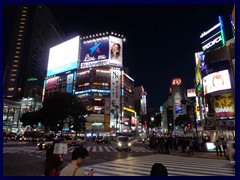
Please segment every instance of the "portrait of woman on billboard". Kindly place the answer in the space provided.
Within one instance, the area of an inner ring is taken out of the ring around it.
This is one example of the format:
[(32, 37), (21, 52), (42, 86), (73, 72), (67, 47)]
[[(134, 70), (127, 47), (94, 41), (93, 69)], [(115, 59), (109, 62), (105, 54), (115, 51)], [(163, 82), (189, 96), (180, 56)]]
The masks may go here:
[(110, 37), (110, 56), (109, 54), (110, 59), (110, 63), (111, 65), (115, 65), (119, 67), (123, 66), (122, 65), (122, 44), (121, 39), (113, 37)]

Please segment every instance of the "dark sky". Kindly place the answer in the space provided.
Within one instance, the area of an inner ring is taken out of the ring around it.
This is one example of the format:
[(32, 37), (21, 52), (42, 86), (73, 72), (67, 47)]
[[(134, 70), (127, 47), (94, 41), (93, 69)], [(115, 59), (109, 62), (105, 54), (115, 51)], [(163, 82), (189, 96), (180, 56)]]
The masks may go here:
[(229, 20), (229, 15), (233, 6), (229, 5), (206, 4), (198, 5), (197, 4), (191, 5), (184, 4), (172, 5), (157, 4), (151, 5), (144, 4), (124, 5), (105, 5), (107, 4), (95, 5), (78, 4), (72, 5), (48, 5), (60, 25), (64, 31), (70, 38), (78, 34), (82, 36), (105, 32), (116, 32), (125, 36), (126, 40), (124, 44), (124, 66), (129, 68), (129, 73), (131, 77), (135, 79), (135, 86), (142, 85), (147, 92), (147, 104), (149, 108), (159, 108), (168, 97), (168, 89), (170, 82), (173, 77), (182, 77), (186, 88), (194, 88), (194, 70), (195, 66), (194, 53), (201, 50), (201, 45), (200, 36), (202, 32), (209, 29), (218, 23), (218, 16), (222, 14), (225, 27), (227, 40), (231, 38), (231, 32)]

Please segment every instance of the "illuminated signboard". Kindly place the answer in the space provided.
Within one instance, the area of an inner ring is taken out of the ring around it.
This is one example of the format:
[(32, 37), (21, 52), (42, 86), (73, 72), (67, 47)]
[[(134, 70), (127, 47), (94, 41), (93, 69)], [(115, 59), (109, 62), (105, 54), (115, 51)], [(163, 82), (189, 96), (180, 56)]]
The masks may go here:
[(235, 112), (234, 103), (233, 97), (231, 93), (224, 93), (226, 94), (222, 94), (214, 96), (213, 101), (215, 113), (216, 118), (217, 117), (231, 117), (235, 116)]
[(175, 101), (175, 114), (183, 114), (183, 112), (182, 105), (180, 101)]
[(219, 23), (214, 26), (208, 30), (203, 32), (200, 37), (202, 40), (202, 48), (204, 52), (207, 51), (209, 51), (216, 48), (226, 44), (224, 29), (222, 19), (220, 15), (219, 17)]
[(120, 116), (120, 95), (121, 79), (120, 80), (121, 73), (120, 68), (114, 68), (116, 67), (112, 68), (111, 69), (111, 84), (110, 107), (110, 127), (115, 126), (116, 122), (116, 118), (117, 120)]
[(196, 97), (195, 89), (187, 89), (187, 97)]
[(109, 52), (109, 64), (115, 66), (122, 67), (122, 61), (123, 57), (122, 55), (123, 49), (123, 45), (122, 41), (123, 42), (121, 38), (113, 37), (114, 36), (109, 36), (109, 47), (110, 45)]
[(80, 69), (95, 67), (100, 66), (108, 65), (109, 63), (108, 58), (109, 60), (109, 38), (107, 37), (100, 37), (102, 38), (98, 38), (90, 40), (84, 40), (82, 43), (81, 47), (80, 64)]
[(79, 94), (89, 93), (93, 92), (102, 93), (110, 93), (110, 90), (105, 90), (93, 89), (89, 89), (87, 90), (79, 91), (75, 92), (76, 95)]
[(179, 78), (176, 78), (172, 80), (172, 85), (180, 85), (182, 82), (183, 81)]
[(31, 78), (27, 79), (27, 81), (37, 81), (39, 79), (35, 78)]
[(229, 72), (228, 70), (224, 70), (216, 72), (215, 72), (208, 75), (203, 78), (203, 83), (204, 95), (210, 93), (222, 90), (231, 89), (231, 86)]
[(76, 37), (60, 44), (51, 48), (50, 47), (49, 55), (47, 73), (47, 77), (64, 72), (72, 70), (77, 68), (78, 59), (79, 49), (79, 36)]
[(106, 36), (104, 37), (100, 37), (95, 39), (85, 40), (82, 42), (81, 49), (80, 61), (81, 61), (79, 70), (80, 69), (89, 68), (94, 67), (112, 65), (110, 66), (122, 67), (122, 62), (123, 42), (122, 38), (118, 38), (113, 36)]

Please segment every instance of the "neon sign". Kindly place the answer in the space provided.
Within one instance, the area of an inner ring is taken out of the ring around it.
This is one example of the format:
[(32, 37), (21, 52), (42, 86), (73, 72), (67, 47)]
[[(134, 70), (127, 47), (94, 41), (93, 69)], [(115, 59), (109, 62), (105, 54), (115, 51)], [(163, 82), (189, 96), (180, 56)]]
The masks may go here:
[(181, 80), (180, 78), (176, 78), (172, 80), (172, 85), (180, 85), (182, 81)]

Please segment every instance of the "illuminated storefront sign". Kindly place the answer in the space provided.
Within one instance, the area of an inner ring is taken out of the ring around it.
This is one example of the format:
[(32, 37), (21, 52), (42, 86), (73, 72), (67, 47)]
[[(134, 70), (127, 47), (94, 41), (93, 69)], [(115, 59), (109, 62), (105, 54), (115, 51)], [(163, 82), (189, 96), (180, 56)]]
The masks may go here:
[(180, 85), (182, 81), (180, 78), (176, 78), (172, 80), (172, 85)]
[(195, 89), (187, 89), (187, 97), (196, 97)]
[(75, 92), (76, 95), (79, 94), (89, 93), (93, 92), (102, 93), (110, 93), (110, 90), (105, 90), (93, 89), (89, 89), (87, 90), (79, 91)]
[(225, 35), (223, 24), (221, 16), (219, 16), (219, 23), (207, 31), (202, 33), (200, 37), (203, 40), (201, 44), (202, 44), (202, 47), (203, 51), (208, 51), (216, 48), (226, 44)]

